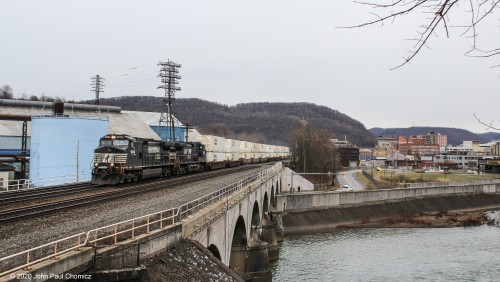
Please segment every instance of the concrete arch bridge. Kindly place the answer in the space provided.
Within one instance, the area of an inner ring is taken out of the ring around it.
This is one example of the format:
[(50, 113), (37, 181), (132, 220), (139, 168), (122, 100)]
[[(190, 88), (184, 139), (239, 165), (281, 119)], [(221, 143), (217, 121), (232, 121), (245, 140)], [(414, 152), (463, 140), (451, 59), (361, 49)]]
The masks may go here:
[(79, 273), (88, 273), (109, 269), (122, 269), (139, 265), (146, 257), (164, 250), (175, 243), (183, 239), (195, 240), (207, 249), (224, 264), (232, 269), (250, 276), (256, 281), (271, 281), (271, 274), (269, 262), (278, 259), (278, 241), (283, 241), (283, 230), (279, 214), (270, 213), (276, 205), (276, 195), (280, 193), (282, 188), (283, 166), (280, 162), (272, 167), (181, 206), (91, 230), (53, 242), (0, 259), (0, 266), (9, 266), (0, 270), (0, 281), (7, 281), (12, 275), (29, 273), (33, 277), (49, 277), (54, 274)]

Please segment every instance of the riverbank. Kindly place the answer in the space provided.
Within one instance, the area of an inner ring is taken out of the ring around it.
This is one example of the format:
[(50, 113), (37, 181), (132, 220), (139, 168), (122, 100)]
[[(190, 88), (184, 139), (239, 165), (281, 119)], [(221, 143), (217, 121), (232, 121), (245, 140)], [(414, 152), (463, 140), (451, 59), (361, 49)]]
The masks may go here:
[(384, 219), (374, 220), (366, 220), (360, 223), (347, 224), (338, 226), (338, 228), (436, 228), (459, 227), (476, 226), (485, 225), (498, 226), (500, 223), (500, 211), (470, 210), (464, 211), (434, 212), (396, 216), (389, 217)]
[(477, 211), (500, 210), (500, 194), (473, 194), (471, 195), (458, 195), (443, 197), (429, 197), (400, 201), (383, 201), (367, 204), (337, 206), (304, 210), (289, 210), (284, 213), (282, 220), (286, 235), (316, 232), (324, 232), (334, 230), (340, 226), (386, 227), (390, 225), (394, 227), (399, 225), (402, 227), (406, 226), (417, 227), (436, 227), (469, 226), (475, 222), (486, 222), (480, 215), (461, 215), (460, 211)]

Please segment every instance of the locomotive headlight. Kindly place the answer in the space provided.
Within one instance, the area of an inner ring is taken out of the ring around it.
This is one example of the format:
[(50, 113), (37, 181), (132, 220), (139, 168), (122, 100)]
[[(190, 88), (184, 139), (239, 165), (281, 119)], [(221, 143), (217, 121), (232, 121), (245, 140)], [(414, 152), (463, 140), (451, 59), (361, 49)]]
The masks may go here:
[(113, 167), (115, 165), (112, 163), (111, 162), (110, 167)]

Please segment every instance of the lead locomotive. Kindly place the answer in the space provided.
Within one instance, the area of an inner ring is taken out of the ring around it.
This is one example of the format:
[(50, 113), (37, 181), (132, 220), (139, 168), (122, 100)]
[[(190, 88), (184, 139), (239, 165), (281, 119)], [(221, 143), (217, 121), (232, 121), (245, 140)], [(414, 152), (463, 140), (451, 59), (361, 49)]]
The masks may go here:
[(194, 171), (201, 171), (207, 169), (206, 155), (204, 145), (198, 142), (190, 142), (186, 143), (178, 142), (168, 142), (150, 139), (136, 138), (123, 134), (108, 134), (100, 139), (99, 147), (95, 149), (94, 160), (94, 165), (92, 173), (92, 183), (100, 185), (113, 185), (119, 183), (131, 182), (147, 178), (153, 178), (186, 173)]

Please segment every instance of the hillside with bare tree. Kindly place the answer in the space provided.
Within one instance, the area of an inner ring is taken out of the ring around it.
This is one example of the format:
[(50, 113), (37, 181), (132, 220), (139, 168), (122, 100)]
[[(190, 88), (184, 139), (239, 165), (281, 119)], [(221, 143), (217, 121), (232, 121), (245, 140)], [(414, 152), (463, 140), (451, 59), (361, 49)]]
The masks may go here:
[[(362, 123), (336, 110), (310, 103), (247, 103), (230, 106), (193, 98), (176, 99), (174, 110), (174, 115), (184, 122), (192, 123), (201, 133), (218, 135), (256, 142), (266, 142), (276, 144), (288, 144), (290, 134), (301, 120), (307, 120), (312, 128), (322, 129), (332, 134), (335, 138), (348, 140), (359, 146), (371, 146), (374, 141), (373, 136)], [(133, 97), (125, 97), (101, 99), (101, 104), (119, 106), (126, 110), (148, 111), (159, 112), (163, 98), (147, 96), (135, 96)]]

